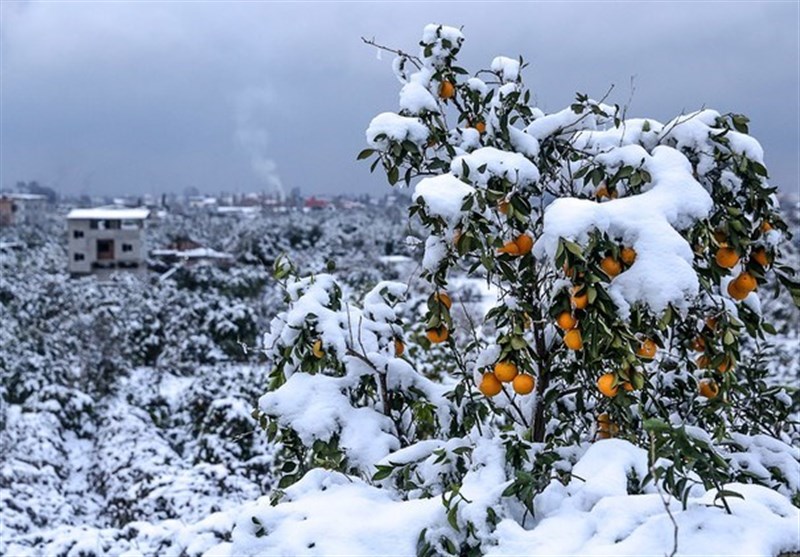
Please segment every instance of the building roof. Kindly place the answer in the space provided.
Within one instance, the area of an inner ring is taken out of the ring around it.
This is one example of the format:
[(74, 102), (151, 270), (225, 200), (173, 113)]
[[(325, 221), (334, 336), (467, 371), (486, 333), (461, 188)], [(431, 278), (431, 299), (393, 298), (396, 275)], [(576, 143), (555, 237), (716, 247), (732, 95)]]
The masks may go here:
[(150, 210), (141, 208), (117, 208), (97, 207), (99, 208), (77, 209), (70, 210), (66, 219), (75, 220), (113, 219), (126, 220), (142, 220), (148, 218)]
[(12, 192), (10, 193), (0, 193), (0, 197), (6, 197), (11, 199), (20, 200), (45, 200), (47, 199), (45, 195), (38, 194), (22, 193)]

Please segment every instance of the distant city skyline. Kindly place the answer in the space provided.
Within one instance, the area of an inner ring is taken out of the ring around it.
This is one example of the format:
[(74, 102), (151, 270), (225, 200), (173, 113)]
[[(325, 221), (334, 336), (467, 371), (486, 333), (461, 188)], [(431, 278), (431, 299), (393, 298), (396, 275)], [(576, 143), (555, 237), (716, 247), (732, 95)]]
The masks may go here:
[(354, 159), (365, 145), (364, 131), (374, 114), (396, 110), (399, 85), (391, 70), (391, 56), (361, 43), (361, 36), (414, 52), (424, 24), (434, 22), (463, 27), (467, 39), (460, 59), (469, 70), (487, 67), (494, 55), (523, 56), (530, 64), (523, 76), (545, 112), (569, 106), (578, 91), (599, 99), (614, 84), (610, 102), (630, 105), (628, 116), (664, 120), (701, 107), (748, 114), (752, 133), (764, 146), (772, 183), (791, 193), (800, 187), (800, 9), (797, 2), (521, 3), (357, 3), (3, 2), (0, 10), (0, 189), (11, 192), (17, 182), (35, 180), (63, 195), (131, 195), (179, 193), (194, 186), (201, 193), (302, 190), (305, 195), (368, 194), (380, 196), (392, 191), (381, 173), (369, 174), (369, 165)]

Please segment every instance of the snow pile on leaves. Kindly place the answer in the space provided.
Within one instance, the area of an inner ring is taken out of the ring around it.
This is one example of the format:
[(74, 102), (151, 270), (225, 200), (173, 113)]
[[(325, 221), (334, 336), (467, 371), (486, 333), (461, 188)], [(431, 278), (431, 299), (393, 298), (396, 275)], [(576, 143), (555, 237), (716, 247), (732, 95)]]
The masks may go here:
[[(679, 501), (666, 499), (651, 487), (643, 493), (631, 493), (631, 487), (647, 474), (647, 452), (621, 440), (608, 440), (591, 445), (574, 466), (571, 480), (565, 485), (555, 479), (536, 499), (537, 516), (521, 523), (509, 518), (500, 521), (484, 549), (487, 555), (662, 555), (672, 553), (676, 529), (679, 555), (772, 555), (797, 546), (800, 511), (783, 497), (764, 487), (740, 484), (725, 485), (725, 489), (745, 498), (728, 497), (731, 515), (720, 504), (713, 491), (698, 490), (683, 507)], [(282, 501), (273, 507), (266, 498), (242, 508), (231, 541), (209, 551), (208, 555), (415, 555), (420, 531), (449, 528), (439, 497), (404, 500), (397, 494), (344, 474), (316, 469), (285, 491)], [(500, 494), (506, 486), (502, 445), (484, 438), (476, 451), (484, 453), (481, 464), (469, 474), (462, 490), (464, 513), (503, 512)]]

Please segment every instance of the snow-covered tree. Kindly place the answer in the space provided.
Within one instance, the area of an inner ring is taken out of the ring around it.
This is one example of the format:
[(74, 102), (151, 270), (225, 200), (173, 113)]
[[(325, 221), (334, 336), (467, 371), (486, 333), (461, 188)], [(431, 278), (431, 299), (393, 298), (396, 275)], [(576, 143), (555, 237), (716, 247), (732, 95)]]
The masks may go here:
[[(275, 511), (261, 511), (240, 523), (239, 551), (285, 549), (276, 533), (290, 509), (339, 484), (338, 477), (310, 470), (321, 467), (339, 471), (408, 500), (440, 499), (444, 504), (440, 516), (419, 522), (418, 554), (479, 555), (500, 540), (496, 529), (528, 528), (555, 511), (577, 482), (603, 482), (595, 468), (608, 457), (622, 468), (607, 495), (645, 494), (669, 514), (665, 493), (686, 505), (703, 501), (732, 512), (732, 501), (745, 493), (757, 502), (763, 491), (731, 482), (762, 484), (800, 503), (797, 421), (791, 415), (793, 389), (769, 383), (766, 347), (775, 328), (764, 316), (761, 296), (772, 276), (798, 303), (800, 289), (783, 251), (789, 232), (770, 184), (761, 146), (748, 133), (747, 117), (703, 109), (662, 123), (650, 118), (629, 118), (619, 106), (581, 94), (565, 109), (548, 115), (534, 105), (522, 79), (524, 60), (496, 57), (487, 69), (471, 74), (456, 62), (464, 39), (459, 29), (432, 24), (425, 28), (417, 57), (395, 49), (395, 73), (401, 83), (399, 112), (376, 115), (365, 132), (369, 146), (358, 157), (385, 171), (390, 184), (414, 186), (411, 214), (425, 230), (422, 276), (430, 285), (421, 314), (409, 316), (409, 288), (401, 283), (382, 282), (355, 304), (334, 275), (298, 278), (289, 264), (278, 259), (274, 268), (284, 283), (289, 308), (273, 320), (263, 348), (273, 365), (271, 390), (261, 398), (259, 417), (271, 440), (280, 442), (283, 477)], [(453, 319), (460, 303), (450, 283), (465, 275), (482, 279), (497, 293), (496, 305), (478, 318)], [(364, 499), (381, 500), (362, 484)], [(318, 548), (321, 540), (308, 538), (306, 548)]]

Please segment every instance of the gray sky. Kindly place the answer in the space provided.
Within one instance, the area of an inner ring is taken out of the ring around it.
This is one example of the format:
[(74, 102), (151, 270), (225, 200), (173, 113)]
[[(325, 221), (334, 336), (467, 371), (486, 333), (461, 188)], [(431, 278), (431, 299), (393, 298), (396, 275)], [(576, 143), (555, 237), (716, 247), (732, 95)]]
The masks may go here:
[(396, 109), (399, 84), (392, 73), (389, 53), (381, 57), (359, 40), (362, 35), (415, 53), (423, 25), (433, 22), (463, 27), (467, 40), (459, 58), (470, 71), (488, 66), (495, 55), (522, 56), (530, 63), (524, 78), (546, 113), (570, 105), (577, 90), (598, 98), (615, 83), (610, 101), (625, 104), (631, 95), (630, 80), (636, 78), (629, 115), (663, 120), (702, 106), (744, 113), (751, 117), (751, 131), (764, 146), (773, 184), (798, 191), (800, 146), (799, 5), (796, 1), (775, 2), (343, 3), (205, 2), (0, 2), (1, 138), (0, 186), (7, 189), (19, 180), (35, 179), (64, 193), (155, 193), (197, 187), (201, 192), (270, 190), (278, 179), (286, 190), (299, 186), (304, 193), (365, 192), (383, 194), (390, 190), (382, 174), (369, 175), (368, 165), (354, 158), (364, 146), (364, 130), (375, 113)]

